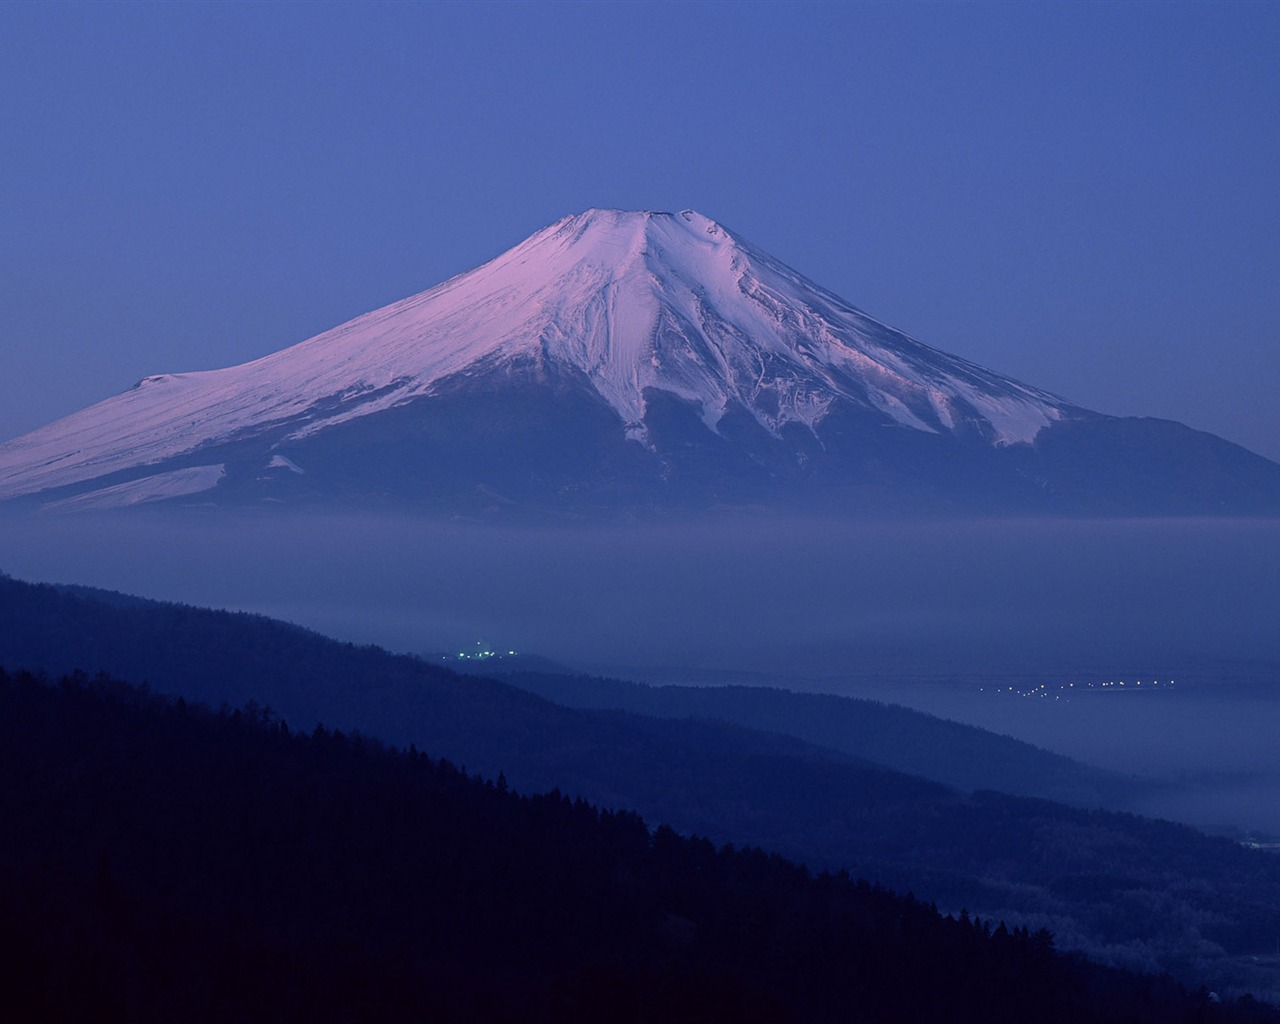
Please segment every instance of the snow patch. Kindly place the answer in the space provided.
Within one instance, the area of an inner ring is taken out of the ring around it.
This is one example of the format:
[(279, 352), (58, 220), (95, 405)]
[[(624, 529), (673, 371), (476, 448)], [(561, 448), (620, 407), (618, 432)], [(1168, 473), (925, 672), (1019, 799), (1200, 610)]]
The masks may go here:
[(305, 471), (299, 467), (296, 463), (282, 455), (276, 454), (271, 458), (267, 464), (267, 468), (271, 469), (276, 468), (283, 468), (300, 475), (305, 475)]
[(174, 470), (115, 485), (46, 504), (45, 509), (62, 511), (81, 510), (101, 510), (121, 508), (198, 493), (214, 488), (225, 475), (225, 464), (219, 464)]

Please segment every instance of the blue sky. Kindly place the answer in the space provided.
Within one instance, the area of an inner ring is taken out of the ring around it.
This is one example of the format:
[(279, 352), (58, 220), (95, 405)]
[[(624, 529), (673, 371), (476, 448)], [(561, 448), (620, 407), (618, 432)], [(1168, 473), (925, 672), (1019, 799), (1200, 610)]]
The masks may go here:
[(481, 263), (558, 217), (594, 206), (702, 210), (871, 314), (928, 342), (1105, 412), (1175, 418), (1280, 458), (1280, 61), (1280, 4), (191, 4), (7, 4), (0, 12), (0, 439), (14, 436), (159, 373), (225, 366), (263, 355)]

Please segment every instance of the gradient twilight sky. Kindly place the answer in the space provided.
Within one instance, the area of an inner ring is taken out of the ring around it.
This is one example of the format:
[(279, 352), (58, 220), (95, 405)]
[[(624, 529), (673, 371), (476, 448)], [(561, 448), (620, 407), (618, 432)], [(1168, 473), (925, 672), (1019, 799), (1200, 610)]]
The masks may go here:
[(1280, 458), (1280, 4), (595, 4), (36, 4), (0, 3), (0, 440), (11, 437), (127, 388), (144, 375), (226, 366), (264, 355), (482, 263), (560, 216), (593, 207), (699, 209), (866, 311), (922, 340), (1106, 413), (1173, 417)]

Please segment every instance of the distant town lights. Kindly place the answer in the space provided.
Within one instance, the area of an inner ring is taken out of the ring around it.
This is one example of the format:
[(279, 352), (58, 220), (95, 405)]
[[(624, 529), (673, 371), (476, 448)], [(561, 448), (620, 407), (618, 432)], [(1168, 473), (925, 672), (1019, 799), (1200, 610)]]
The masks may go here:
[(454, 657), (458, 660), (474, 660), (478, 661), (507, 656), (517, 656), (517, 651), (508, 649), (504, 652), (484, 646), (481, 642), (476, 642), (474, 650), (466, 651), (458, 651)]
[(1029, 683), (1022, 686), (1003, 685), (992, 688), (980, 687), (979, 693), (991, 692), (999, 694), (1008, 694), (1026, 698), (1037, 697), (1044, 699), (1050, 697), (1055, 701), (1071, 701), (1071, 695), (1077, 691), (1113, 691), (1117, 688), (1124, 688), (1126, 692), (1137, 693), (1141, 687), (1144, 693), (1162, 688), (1167, 690), (1175, 685), (1173, 678), (1164, 683), (1154, 678), (1149, 680), (1112, 680), (1093, 682), (1081, 682), (1078, 686), (1075, 681), (1059, 683)]

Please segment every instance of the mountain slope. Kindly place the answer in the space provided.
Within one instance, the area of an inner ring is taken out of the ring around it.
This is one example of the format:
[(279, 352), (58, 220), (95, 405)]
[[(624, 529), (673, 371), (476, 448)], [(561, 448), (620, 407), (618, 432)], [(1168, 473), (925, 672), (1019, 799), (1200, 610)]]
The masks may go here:
[(931, 901), (1035, 928), (1050, 927), (1064, 948), (1082, 949), (1115, 963), (1176, 972), (1184, 979), (1269, 993), (1275, 988), (1268, 966), (1249, 963), (1246, 956), (1269, 948), (1280, 907), (1280, 860), (1182, 826), (985, 792), (969, 794), (780, 736), (726, 725), (565, 708), (495, 681), (463, 677), (413, 659), (338, 643), (269, 619), (96, 595), (0, 579), (0, 666), (63, 671), (77, 665), (149, 682), (156, 690), (212, 704), (257, 702), (255, 716), (266, 702), (295, 729), (311, 731), (314, 722), (409, 744), (494, 778), (500, 772), (523, 793), (552, 788), (722, 842), (764, 846), (816, 867), (842, 867)]
[[(124, 393), (0, 446), (0, 500), (31, 496), (76, 507), (120, 506), (175, 498), (204, 501), (407, 499), (446, 510), (473, 505), (580, 509), (703, 507), (718, 503), (825, 504), (843, 508), (1090, 510), (1109, 496), (1108, 465), (1136, 486), (1104, 512), (1152, 504), (1145, 488), (1160, 487), (1165, 510), (1206, 512), (1280, 509), (1280, 467), (1215, 438), (1195, 461), (1207, 499), (1173, 493), (1167, 484), (1189, 466), (1185, 438), (1148, 424), (1136, 448), (1126, 421), (1101, 416), (913, 340), (868, 316), (703, 215), (594, 210), (558, 221), (482, 267), (264, 358), (228, 369), (152, 376)], [(1041, 445), (1065, 424), (1118, 424), (1121, 436), (1104, 446), (1102, 484), (1058, 441), (1051, 458), (1040, 458)]]
[(1125, 974), (1053, 954), (1049, 934), (942, 915), (927, 905), (839, 876), (818, 876), (757, 850), (721, 848), (553, 794), (522, 797), (425, 757), (326, 732), (302, 737), (255, 713), (215, 714), (108, 680), (50, 686), (0, 670), (0, 803), (8, 830), (0, 847), (0, 1006), (11, 1021), (483, 1021), (840, 1022), (856, 1019), (964, 1022), (1275, 1022), (1280, 1013), (1249, 1001), (1218, 1003), (1161, 979)]

